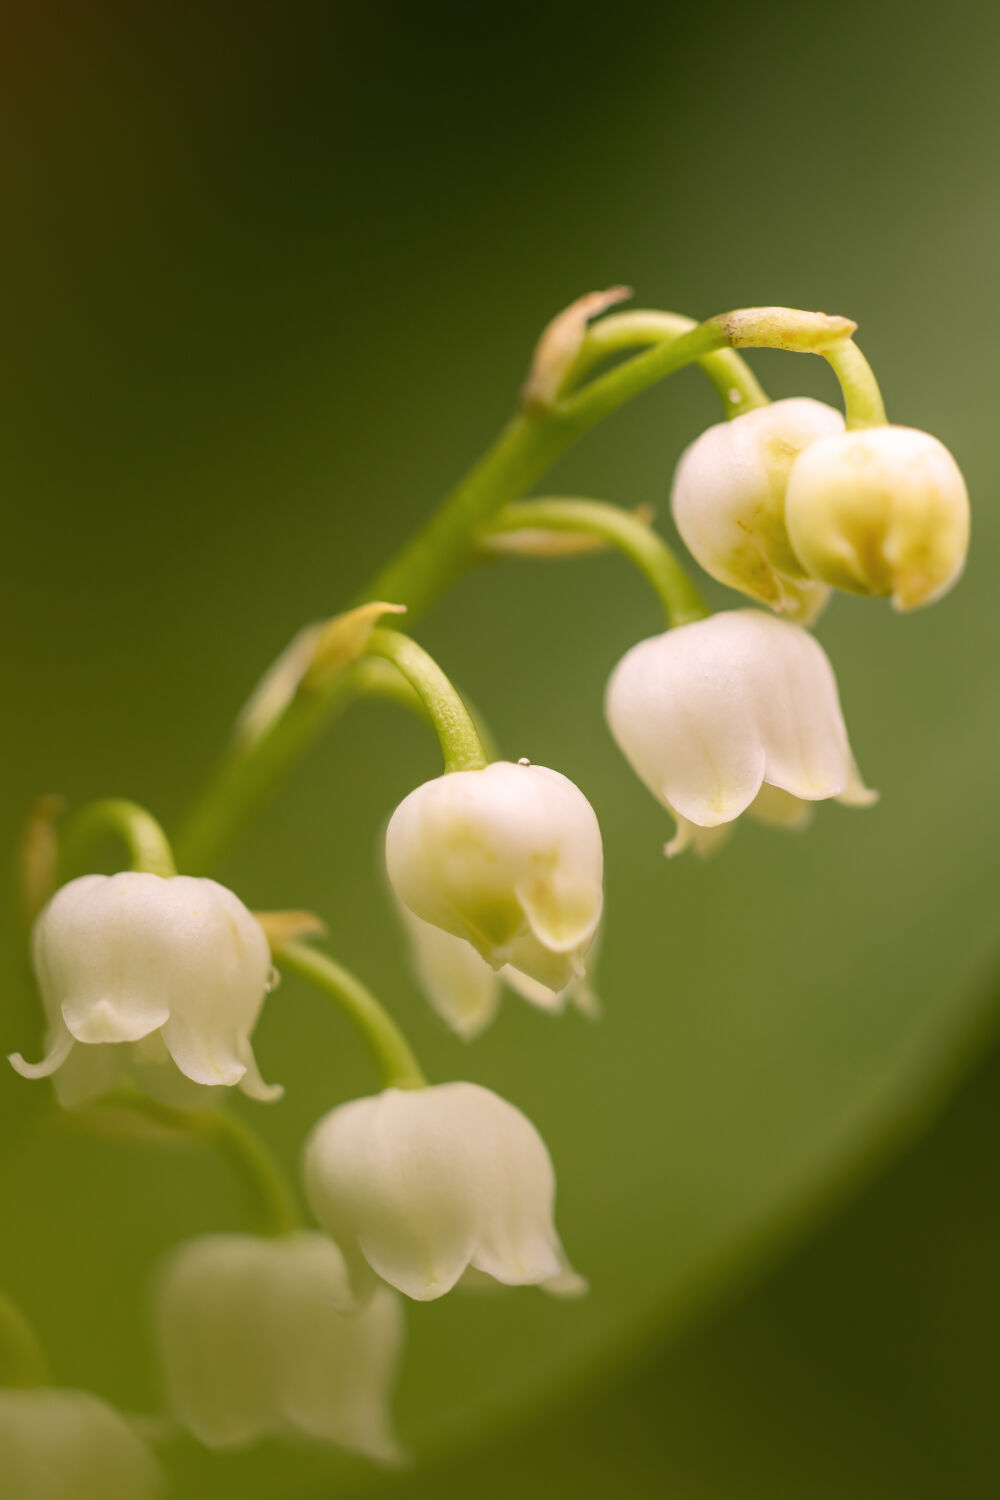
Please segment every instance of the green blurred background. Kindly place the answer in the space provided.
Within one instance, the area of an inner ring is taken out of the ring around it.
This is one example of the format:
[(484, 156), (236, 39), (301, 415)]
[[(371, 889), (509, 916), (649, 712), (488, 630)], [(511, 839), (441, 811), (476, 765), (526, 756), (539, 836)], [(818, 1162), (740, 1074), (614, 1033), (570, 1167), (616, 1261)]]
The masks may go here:
[[(470, 1076), (515, 1100), (538, 1122), (558, 1164), (565, 1241), (593, 1288), (586, 1304), (558, 1305), (532, 1292), (414, 1307), (398, 1414), (421, 1465), (388, 1481), (340, 1458), (272, 1447), (224, 1461), (177, 1448), (178, 1493), (269, 1500), (393, 1489), (397, 1495), (669, 1495), (679, 1500), (990, 1497), (1000, 1492), (998, 1086), (995, 924), (998, 694), (992, 572), (997, 541), (989, 304), (1000, 232), (995, 75), (1000, 15), (974, 2), (748, 8), (292, 4), (4, 7), (2, 26), (5, 341), (4, 836), (9, 846), (36, 793), (131, 795), (175, 821), (258, 673), (302, 623), (339, 608), (487, 442), (508, 412), (540, 325), (573, 295), (626, 280), (642, 304), (702, 314), (771, 301), (853, 315), (895, 419), (935, 431), (964, 464), (977, 514), (968, 578), (943, 604), (905, 621), (866, 601), (837, 600), (818, 630), (836, 665), (856, 755), (883, 802), (865, 815), (824, 806), (805, 837), (742, 827), (718, 861), (662, 860), (668, 825), (612, 748), (599, 708), (605, 674), (630, 642), (659, 628), (656, 605), (619, 559), (494, 567), (461, 582), (419, 634), (484, 709), (508, 754), (558, 766), (592, 797), (606, 834), (609, 916), (601, 964), (604, 1022), (551, 1021), (511, 999), (495, 1029), (470, 1050), (441, 1031), (413, 989), (375, 865), (377, 831), (396, 800), (438, 768), (425, 732), (383, 705), (353, 710), (283, 789), (219, 871), (252, 906), (310, 906), (329, 917), (334, 948), (398, 1010), (435, 1077)], [(149, 1264), (177, 1238), (242, 1223), (239, 1197), (216, 1163), (199, 1155), (69, 1138), (49, 1124), (18, 1132), (42, 1089), (5, 1078), (0, 1277), (37, 1320), (60, 1378), (142, 1411), (157, 1401), (145, 1316)], [(256, 1049), (266, 1075), (287, 1084), (286, 1101), (252, 1114), (290, 1165), (309, 1125), (335, 1101), (373, 1086), (360, 1046), (320, 1000), (288, 981), (269, 1003)], [(670, 473), (682, 446), (718, 414), (708, 382), (687, 371), (590, 436), (546, 487), (665, 509)], [(3, 949), (3, 1047), (37, 1048), (38, 1021), (13, 928)], [(773, 394), (835, 394), (820, 362), (771, 354), (754, 362)]]

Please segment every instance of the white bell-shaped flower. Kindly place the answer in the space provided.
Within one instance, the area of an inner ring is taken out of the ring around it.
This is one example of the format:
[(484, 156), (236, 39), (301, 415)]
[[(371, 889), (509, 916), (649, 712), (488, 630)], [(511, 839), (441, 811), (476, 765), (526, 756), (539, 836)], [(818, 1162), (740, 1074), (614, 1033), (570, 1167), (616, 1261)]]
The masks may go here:
[(347, 1449), (383, 1463), (397, 1463), (403, 1455), (393, 1434), (388, 1404), (398, 1368), (405, 1331), (401, 1301), (388, 1287), (381, 1287), (363, 1308), (354, 1305), (342, 1254), (333, 1243), (319, 1232), (300, 1232), (273, 1240), (225, 1233), (183, 1243), (167, 1258), (157, 1281), (154, 1309), (157, 1341), (169, 1407), (175, 1418), (205, 1446), (218, 1450), (243, 1448), (266, 1437), (298, 1437)]
[(185, 1081), (198, 1085), (237, 1085), (253, 1098), (270, 1100), (282, 1091), (263, 1082), (249, 1040), (270, 984), (271, 964), (267, 940), (260, 925), (234, 893), (210, 879), (127, 872), (81, 877), (60, 888), (40, 914), (33, 930), (33, 960), (47, 1019), (47, 1054), (41, 1064), (27, 1064), (18, 1053), (9, 1059), (18, 1072), (31, 1079), (55, 1074), (61, 1101), (68, 1106), (98, 1096), (125, 1075), (172, 1103), (185, 1103)]
[(556, 1014), (571, 1005), (592, 1019), (599, 1014), (600, 1004), (585, 978), (574, 976), (566, 987), (557, 993), (509, 965), (495, 971), (469, 942), (420, 919), (398, 900), (396, 904), (409, 939), (413, 967), (419, 986), (438, 1015), (458, 1036), (471, 1041), (496, 1019), (504, 985), (534, 1007)]
[(957, 463), (944, 445), (926, 432), (894, 425), (852, 431), (818, 442), (795, 462), (789, 480), (785, 508), (789, 534), (797, 556), (814, 577), (846, 591), (877, 597), (890, 596), (895, 607), (904, 611), (935, 601), (953, 585), (963, 570), (968, 546), (970, 522), (967, 488)]
[(433, 1300), (449, 1292), (470, 1266), (506, 1285), (539, 1284), (556, 1293), (571, 1294), (584, 1288), (570, 1267), (553, 1223), (555, 1180), (550, 1155), (536, 1129), (520, 1111), (489, 1090), (465, 1081), (412, 1090), (392, 1089), (336, 1107), (316, 1125), (305, 1147), (304, 1173), (307, 1196), (319, 1222), (343, 1249), (358, 1293), (372, 1284), (371, 1271), (415, 1300)]
[(124, 1416), (93, 1394), (73, 1389), (36, 1387), (0, 1389), (0, 1493), (8, 1500), (157, 1500), (163, 1493), (162, 1475), (155, 1457)]
[(671, 498), (672, 510), (679, 533), (694, 557), (711, 576), (803, 624), (814, 620), (829, 596), (829, 588), (812, 578), (791, 546), (785, 520), (786, 488), (791, 468), (801, 453), (817, 441), (843, 432), (844, 420), (839, 411), (811, 398), (790, 398), (757, 408), (706, 430), (685, 450), (676, 469)]
[(856, 807), (869, 805), (876, 796), (862, 782), (849, 745), (832, 668), (821, 646), (805, 629), (754, 609), (721, 613), (638, 643), (618, 663), (607, 686), (606, 713), (614, 739), (641, 779), (677, 820), (677, 835), (666, 848), (669, 855), (693, 844), (704, 849), (723, 827), (748, 810), (766, 822), (795, 827), (808, 812), (807, 804), (830, 797)]
[(386, 861), (389, 878), (398, 897), (418, 918), (471, 943), (494, 969), (510, 965), (556, 994), (585, 972), (585, 957), (601, 917), (603, 856), (599, 825), (589, 802), (572, 782), (557, 772), (526, 763), (496, 762), (481, 770), (450, 773), (422, 785), (405, 798), (391, 818), (386, 835)]

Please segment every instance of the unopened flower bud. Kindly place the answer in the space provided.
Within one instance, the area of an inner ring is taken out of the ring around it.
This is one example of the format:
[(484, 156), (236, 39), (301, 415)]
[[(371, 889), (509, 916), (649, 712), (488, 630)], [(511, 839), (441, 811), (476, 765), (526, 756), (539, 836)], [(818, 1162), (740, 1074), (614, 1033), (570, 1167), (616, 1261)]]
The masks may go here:
[(40, 1064), (28, 1065), (18, 1053), (9, 1059), (17, 1071), (30, 1079), (54, 1075), (59, 1100), (67, 1107), (101, 1095), (124, 1075), (178, 1106), (191, 1102), (182, 1091), (185, 1080), (198, 1085), (237, 1085), (253, 1098), (269, 1100), (282, 1093), (262, 1080), (249, 1040), (269, 987), (271, 970), (270, 950), (262, 928), (235, 894), (211, 879), (126, 872), (111, 876), (87, 875), (62, 886), (38, 917), (33, 932), (33, 959), (47, 1020), (47, 1054)]
[(969, 537), (969, 501), (963, 476), (950, 452), (931, 434), (899, 426), (881, 426), (846, 433), (819, 441), (801, 455), (792, 468), (786, 496), (786, 516), (790, 540), (803, 566), (817, 579), (846, 591), (876, 597), (890, 596), (895, 607), (904, 611), (932, 602), (952, 587), (964, 567)]
[(596, 931), (602, 910), (602, 846), (598, 821), (588, 801), (574, 784), (555, 771), (523, 763), (496, 762), (483, 769), (449, 773), (418, 787), (396, 808), (386, 834), (386, 863), (390, 881), (399, 899), (419, 918), (471, 943), (494, 969), (509, 964), (556, 994), (584, 972), (584, 958)]
[(304, 1162), (305, 1189), (315, 1216), (344, 1252), (357, 1290), (374, 1274), (415, 1300), (433, 1300), (450, 1291), (470, 1266), (507, 1285), (540, 1285), (564, 1295), (584, 1288), (570, 1268), (553, 1222), (555, 1180), (550, 1155), (534, 1126), (519, 1110), (486, 1088), (464, 1081), (419, 1089), (392, 1089), (338, 1106), (318, 1123), (306, 1144)]
[(672, 855), (692, 843), (701, 848), (719, 837), (717, 831), (747, 811), (782, 827), (801, 825), (810, 803), (830, 797), (850, 805), (868, 805), (876, 796), (863, 784), (850, 749), (832, 668), (821, 646), (805, 629), (754, 609), (724, 612), (636, 644), (618, 664), (607, 686), (606, 713), (613, 736), (638, 775), (677, 820), (677, 834), (666, 849)]
[(785, 521), (785, 496), (789, 473), (800, 454), (816, 441), (843, 431), (843, 416), (832, 407), (808, 398), (791, 398), (752, 410), (706, 430), (682, 455), (674, 480), (671, 503), (678, 531), (694, 557), (711, 576), (803, 624), (814, 619), (825, 603), (830, 590), (809, 576), (790, 544)]

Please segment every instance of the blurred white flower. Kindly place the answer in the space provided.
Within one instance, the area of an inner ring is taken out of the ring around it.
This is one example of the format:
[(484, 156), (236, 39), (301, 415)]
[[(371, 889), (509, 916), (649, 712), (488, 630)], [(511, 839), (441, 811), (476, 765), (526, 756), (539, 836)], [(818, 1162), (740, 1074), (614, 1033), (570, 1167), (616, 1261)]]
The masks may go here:
[(969, 537), (969, 501), (964, 479), (952, 455), (936, 438), (922, 431), (892, 425), (847, 432), (818, 442), (795, 462), (789, 479), (786, 506), (789, 535), (799, 559), (814, 577), (846, 591), (877, 597), (890, 596), (895, 607), (904, 611), (935, 601), (953, 585), (964, 567)]
[[(587, 1016), (595, 1019), (600, 1009), (597, 997), (584, 978), (573, 977), (565, 988), (556, 993), (508, 964), (496, 972), (470, 943), (415, 916), (402, 902), (395, 902), (409, 939), (413, 966), (420, 988), (436, 1012), (457, 1035), (471, 1041), (496, 1019), (504, 984), (537, 1009), (559, 1013), (571, 1004)], [(588, 959), (592, 967), (593, 949), (592, 945)]]
[(496, 762), (481, 770), (449, 773), (422, 785), (405, 798), (391, 818), (385, 839), (388, 876), (399, 899), (420, 919), (471, 943), (495, 970), (509, 964), (556, 995), (585, 971), (585, 957), (600, 920), (603, 899), (601, 834), (593, 808), (576, 786), (557, 772), (525, 763)]
[(61, 1102), (69, 1106), (101, 1095), (121, 1077), (129, 1077), (174, 1104), (190, 1103), (191, 1085), (237, 1085), (254, 1099), (269, 1100), (280, 1096), (281, 1089), (263, 1083), (249, 1041), (270, 983), (271, 963), (267, 939), (254, 917), (231, 891), (209, 879), (127, 872), (111, 876), (87, 875), (62, 887), (38, 916), (33, 933), (33, 959), (47, 1019), (46, 1056), (40, 1064), (29, 1064), (17, 1053), (9, 1059), (16, 1070), (28, 1079), (53, 1075)]
[(169, 1405), (177, 1420), (203, 1444), (214, 1449), (243, 1448), (265, 1437), (303, 1437), (344, 1448), (383, 1463), (397, 1463), (403, 1456), (392, 1432), (388, 1401), (396, 1377), (405, 1331), (400, 1299), (382, 1286), (362, 1309), (354, 1306), (343, 1258), (335, 1245), (319, 1232), (299, 1232), (275, 1239), (221, 1233), (181, 1244), (166, 1260), (155, 1288), (155, 1327)]
[(0, 1389), (0, 1491), (6, 1500), (156, 1500), (163, 1492), (162, 1477), (156, 1459), (123, 1415), (92, 1394), (80, 1390), (36, 1387)]
[(490, 1091), (472, 1083), (456, 1082), (416, 1090), (389, 1090), (336, 1107), (316, 1125), (305, 1147), (304, 1173), (307, 1196), (318, 1221), (342, 1248), (358, 1290), (372, 1284), (371, 1271), (415, 1300), (432, 1300), (449, 1292), (470, 1265), (506, 1285), (541, 1284), (550, 1291), (570, 1295), (585, 1289), (569, 1265), (554, 1225), (555, 1178), (549, 1153), (534, 1126), (519, 1110)]
[(791, 546), (785, 520), (785, 495), (790, 471), (799, 455), (818, 440), (843, 432), (844, 418), (834, 408), (809, 398), (791, 398), (757, 408), (706, 430), (683, 452), (674, 477), (671, 504), (678, 531), (694, 557), (711, 576), (804, 624), (813, 621), (829, 597), (829, 588), (810, 576)]
[(618, 663), (607, 686), (606, 713), (613, 737), (641, 779), (677, 820), (677, 832), (666, 853), (678, 853), (692, 843), (704, 850), (722, 827), (748, 811), (768, 822), (795, 827), (809, 813), (806, 804), (829, 797), (856, 807), (869, 805), (876, 796), (862, 782), (848, 742), (832, 668), (822, 648), (805, 629), (754, 609), (721, 613), (638, 643)]

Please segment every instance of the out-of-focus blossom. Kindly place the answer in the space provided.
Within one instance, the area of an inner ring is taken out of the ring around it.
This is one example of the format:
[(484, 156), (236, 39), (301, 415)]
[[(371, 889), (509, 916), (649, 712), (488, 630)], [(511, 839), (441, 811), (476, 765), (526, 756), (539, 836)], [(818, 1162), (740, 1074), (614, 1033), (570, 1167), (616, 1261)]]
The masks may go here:
[(162, 1476), (155, 1457), (124, 1416), (96, 1396), (80, 1390), (44, 1387), (0, 1389), (0, 1492), (6, 1500), (159, 1500), (163, 1493)]
[(384, 1463), (396, 1463), (403, 1456), (392, 1432), (389, 1403), (402, 1349), (404, 1326), (401, 1300), (387, 1287), (380, 1287), (363, 1308), (355, 1308), (341, 1252), (324, 1234), (303, 1231), (274, 1240), (242, 1235), (213, 1235), (185, 1243), (168, 1256), (157, 1283), (155, 1309), (157, 1338), (169, 1405), (177, 1420), (201, 1442), (213, 1449), (237, 1449), (267, 1437), (301, 1437), (345, 1448)]

